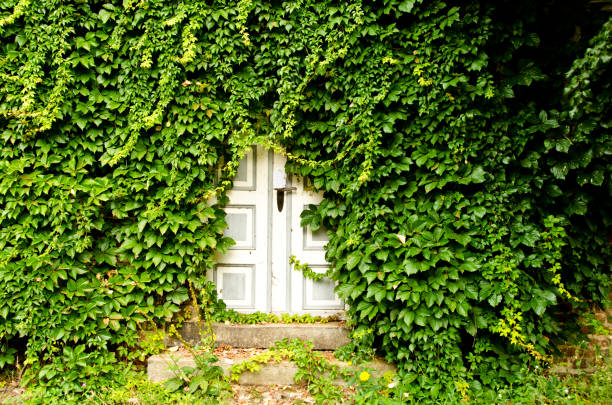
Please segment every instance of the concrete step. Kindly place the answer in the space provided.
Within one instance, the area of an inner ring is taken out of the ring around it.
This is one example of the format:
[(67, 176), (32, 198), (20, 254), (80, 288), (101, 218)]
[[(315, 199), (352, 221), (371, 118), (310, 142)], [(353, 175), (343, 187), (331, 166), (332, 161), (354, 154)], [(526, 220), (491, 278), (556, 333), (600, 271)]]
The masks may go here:
[[(298, 369), (296, 365), (289, 361), (282, 361), (278, 363), (273, 362), (262, 364), (259, 371), (255, 372), (245, 372), (240, 375), (238, 383), (242, 385), (290, 385), (295, 384), (294, 377)], [(148, 358), (147, 373), (150, 381), (159, 383), (175, 376), (169, 367), (176, 364), (180, 367), (195, 367), (196, 364), (192, 354), (187, 351), (179, 351), (174, 353), (166, 353), (152, 356)], [(375, 360), (362, 366), (374, 370), (374, 374), (381, 375), (388, 371), (395, 371), (395, 367), (379, 359)], [(243, 360), (234, 360), (230, 358), (220, 358), (217, 364), (223, 369), (225, 374), (229, 376), (231, 365), (240, 363)], [(356, 368), (336, 359), (330, 362), (341, 367), (347, 367)], [(341, 385), (346, 385), (342, 379), (337, 379), (334, 384)]]
[[(313, 349), (318, 350), (333, 350), (350, 342), (349, 333), (342, 322), (330, 322), (328, 323), (300, 324), (260, 324), (250, 325), (215, 323), (211, 324), (216, 337), (216, 345), (226, 345), (241, 348), (267, 348), (273, 346), (276, 341), (287, 338), (291, 339), (298, 338), (305, 341), (309, 340), (313, 342)], [(184, 340), (193, 345), (201, 342), (200, 334), (197, 322), (184, 322), (179, 332)], [(167, 347), (176, 346), (181, 346), (181, 342), (175, 337), (166, 336), (165, 343)]]

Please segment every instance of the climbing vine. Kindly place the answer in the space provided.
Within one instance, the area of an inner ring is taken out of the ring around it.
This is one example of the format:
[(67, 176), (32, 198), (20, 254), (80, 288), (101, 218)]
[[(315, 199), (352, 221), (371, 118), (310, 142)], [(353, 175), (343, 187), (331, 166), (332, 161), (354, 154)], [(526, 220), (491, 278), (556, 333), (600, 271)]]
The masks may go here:
[(325, 278), (331, 276), (329, 271), (321, 273), (318, 273), (311, 269), (307, 263), (303, 263), (297, 259), (295, 255), (291, 255), (289, 259), (290, 264), (292, 265), (295, 270), (302, 272), (303, 276), (314, 281), (319, 281)]
[[(286, 156), (291, 173), (309, 178), (314, 188), (324, 192), (325, 201), (303, 213), (302, 224), (329, 229), (327, 256), (339, 295), (350, 305), (349, 315), (359, 331), (372, 329), (372, 346), (399, 366), (402, 381), (417, 381), (425, 396), (437, 396), (442, 390), (495, 386), (519, 379), (521, 366), (548, 356), (555, 346), (579, 330), (578, 313), (605, 304), (610, 284), (610, 80), (610, 16), (593, 4), (552, 1), (548, 7), (528, 1), (502, 2), (393, 0), (389, 1), (165, 1), (157, 0), (92, 2), (0, 0), (0, 257), (0, 344), (2, 364), (13, 364), (16, 348), (25, 347), (32, 380), (51, 386), (57, 373), (67, 376), (72, 391), (79, 392), (80, 380), (97, 377), (84, 361), (106, 364), (108, 373), (124, 348), (135, 344), (142, 324), (169, 321), (189, 298), (189, 280), (195, 289), (206, 289), (205, 274), (233, 241), (224, 236), (226, 195), (242, 157), (255, 143)], [(308, 268), (296, 259), (293, 264), (308, 274)]]

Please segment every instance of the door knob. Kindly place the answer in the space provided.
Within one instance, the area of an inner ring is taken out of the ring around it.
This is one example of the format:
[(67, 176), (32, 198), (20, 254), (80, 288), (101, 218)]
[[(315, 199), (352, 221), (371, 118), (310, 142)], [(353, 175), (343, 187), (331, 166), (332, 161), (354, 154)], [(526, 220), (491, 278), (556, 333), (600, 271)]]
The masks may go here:
[(289, 192), (293, 191), (297, 189), (296, 187), (275, 187), (274, 190), (276, 190), (277, 194), (277, 207), (279, 212), (282, 212), (284, 204), (284, 202), (285, 192)]
[(284, 168), (276, 168), (273, 173), (273, 183), (274, 189), (277, 193), (277, 207), (279, 212), (282, 212), (284, 201), (285, 191), (291, 191), (296, 190), (296, 187), (290, 187), (286, 172), (285, 173)]

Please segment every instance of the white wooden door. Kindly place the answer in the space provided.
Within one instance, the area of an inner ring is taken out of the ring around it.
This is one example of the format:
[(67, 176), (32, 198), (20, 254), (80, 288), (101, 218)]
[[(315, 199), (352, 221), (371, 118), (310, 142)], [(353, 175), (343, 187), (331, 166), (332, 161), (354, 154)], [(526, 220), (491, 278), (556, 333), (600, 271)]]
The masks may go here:
[(321, 229), (314, 231), (300, 226), (300, 214), (311, 204), (318, 204), (322, 198), (321, 194), (315, 193), (307, 187), (302, 179), (293, 179), (285, 174), (285, 158), (259, 147), (255, 147), (242, 159), (234, 181), (232, 190), (228, 192), (229, 203), (226, 207), (228, 227), (224, 233), (237, 242), (226, 254), (217, 256), (217, 265), (209, 277), (216, 283), (219, 296), (224, 299), (228, 307), (247, 313), (257, 311), (279, 313), (310, 313), (314, 315), (328, 315), (342, 310), (344, 306), (334, 293), (334, 285), (329, 279), (316, 282), (306, 278), (288, 262), (292, 254), (303, 263), (308, 263), (314, 271), (325, 272), (329, 265), (325, 260), (326, 231)]
[(216, 259), (216, 265), (209, 277), (216, 283), (218, 294), (229, 307), (243, 312), (266, 311), (269, 306), (269, 300), (266, 294), (260, 294), (269, 288), (268, 232), (270, 227), (268, 216), (271, 207), (268, 195), (268, 153), (262, 147), (254, 147), (241, 161), (234, 180), (232, 190), (228, 192), (229, 202), (225, 208), (227, 227), (224, 235), (230, 237), (236, 242), (224, 255), (219, 255)]
[[(301, 227), (301, 213), (311, 205), (318, 205), (322, 199), (321, 193), (316, 193), (310, 188), (306, 179), (302, 178), (294, 178), (292, 184), (296, 189), (291, 196), (288, 213), (289, 231), (290, 255), (295, 255), (300, 262), (308, 264), (309, 268), (318, 273), (325, 273), (329, 268), (329, 264), (325, 259), (325, 252), (324, 248), (328, 240), (327, 230), (323, 228), (312, 230), (309, 226)], [(319, 281), (314, 281), (303, 276), (302, 272), (291, 266), (289, 270), (290, 277), (289, 284), (291, 313), (308, 313), (320, 315), (330, 315), (344, 309), (344, 304), (337, 296), (334, 291), (335, 286), (334, 282), (326, 278)]]

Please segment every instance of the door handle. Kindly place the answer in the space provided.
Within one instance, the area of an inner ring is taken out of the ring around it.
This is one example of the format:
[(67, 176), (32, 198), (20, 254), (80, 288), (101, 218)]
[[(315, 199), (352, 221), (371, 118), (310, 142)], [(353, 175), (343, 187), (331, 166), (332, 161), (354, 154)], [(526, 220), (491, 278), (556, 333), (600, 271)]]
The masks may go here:
[(296, 187), (278, 187), (273, 189), (276, 190), (277, 194), (277, 207), (279, 212), (282, 212), (284, 204), (284, 202), (285, 192), (289, 192), (293, 191), (297, 189)]

